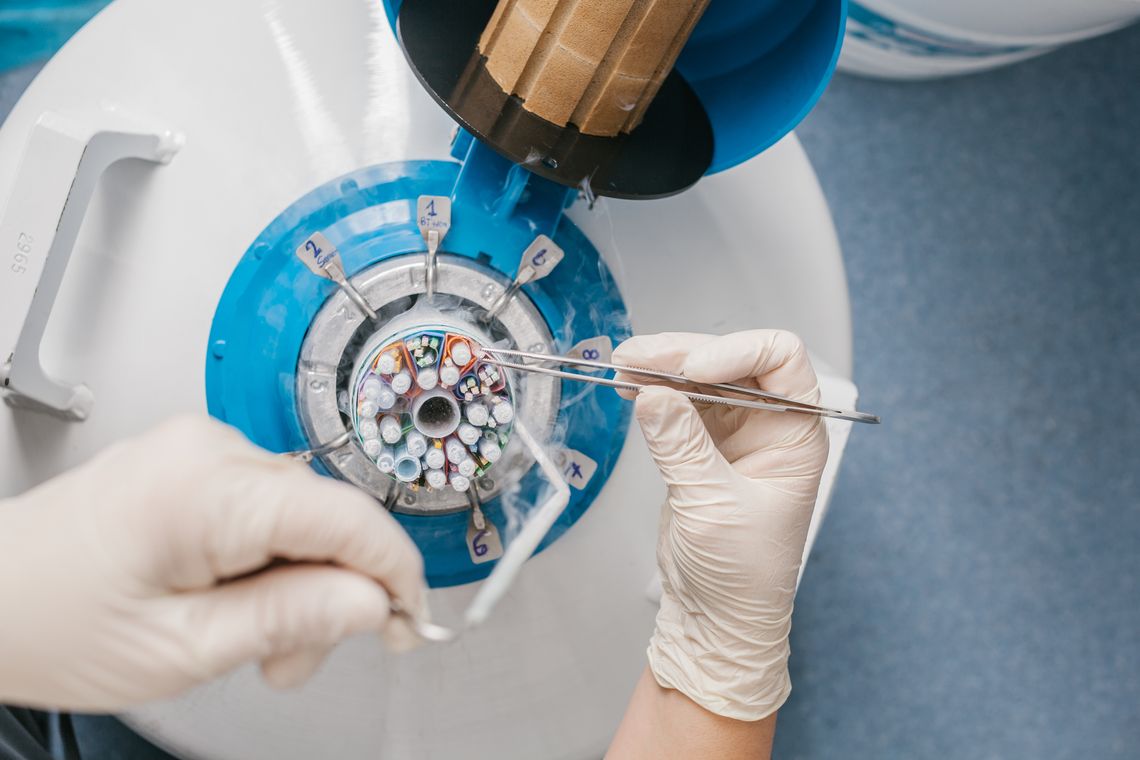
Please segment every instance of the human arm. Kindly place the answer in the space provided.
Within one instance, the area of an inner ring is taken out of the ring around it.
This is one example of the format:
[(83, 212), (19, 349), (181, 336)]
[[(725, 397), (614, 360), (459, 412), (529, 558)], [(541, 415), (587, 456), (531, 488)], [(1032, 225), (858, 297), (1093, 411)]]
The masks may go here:
[[(802, 554), (827, 452), (827, 433), (820, 418), (800, 414), (757, 411), (719, 406), (697, 409), (680, 394), (665, 388), (649, 388), (638, 395), (636, 411), (645, 439), (667, 485), (667, 501), (663, 508), (657, 552), (664, 593), (648, 652), (650, 681), (640, 682), (608, 755), (611, 759), (714, 757), (764, 758), (770, 755), (775, 713), (791, 692), (787, 666), (791, 613)], [(759, 330), (725, 336), (674, 334), (633, 338), (615, 352), (614, 362), (680, 373), (695, 381), (747, 383), (799, 401), (818, 403), (818, 384), (802, 343), (788, 332)]]
[(404, 621), (388, 617), (391, 597), (418, 614), (427, 613), (420, 553), (396, 522), (372, 500), (350, 486), (318, 476), (307, 467), (256, 448), (234, 430), (209, 419), (187, 417), (110, 448), (86, 464), (16, 498), (0, 502), (0, 702), (59, 709), (109, 711), (168, 696), (218, 676), (248, 661), (259, 661), (267, 681), (278, 686), (295, 685), (310, 676), (337, 641), (360, 632), (382, 632), (395, 647), (409, 647), (416, 640)]

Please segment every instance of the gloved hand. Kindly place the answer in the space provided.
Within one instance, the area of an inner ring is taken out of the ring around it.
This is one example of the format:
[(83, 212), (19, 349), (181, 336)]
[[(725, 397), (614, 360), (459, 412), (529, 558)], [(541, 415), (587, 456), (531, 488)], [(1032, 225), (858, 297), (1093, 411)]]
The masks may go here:
[[(108, 711), (171, 695), (218, 676), (247, 661), (258, 660), (268, 681), (277, 686), (295, 685), (313, 673), (332, 646), (347, 636), (368, 631), (382, 632), (399, 648), (417, 640), (404, 619), (389, 616), (389, 594), (414, 613), (426, 614), (422, 558), (407, 534), (376, 502), (350, 486), (320, 477), (303, 465), (255, 448), (233, 429), (204, 418), (182, 418), (108, 449), (90, 462), (0, 506), (0, 702), (73, 710)], [(266, 568), (274, 559), (294, 562)]]
[[(820, 417), (719, 406), (696, 408), (677, 391), (654, 386), (637, 395), (636, 414), (651, 453), (668, 485), (668, 496), (662, 512), (657, 552), (664, 592), (648, 654), (651, 671), (661, 686), (678, 690), (709, 711), (735, 720), (756, 721), (778, 710), (790, 693), (788, 636), (799, 568), (829, 443)], [(760, 330), (719, 337), (693, 334), (666, 334), (632, 338), (615, 350), (614, 363), (680, 373), (695, 381), (749, 384), (800, 401), (818, 403), (818, 384), (802, 342), (788, 332)], [(623, 379), (646, 383), (643, 376), (623, 375)]]

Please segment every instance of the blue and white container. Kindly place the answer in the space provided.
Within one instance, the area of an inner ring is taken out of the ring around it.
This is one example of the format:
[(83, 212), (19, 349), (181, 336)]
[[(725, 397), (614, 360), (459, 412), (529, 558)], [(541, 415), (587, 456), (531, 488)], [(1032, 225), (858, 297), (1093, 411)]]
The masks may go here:
[(1063, 45), (1113, 31), (1140, 19), (1140, 0), (903, 0), (859, 0), (850, 3), (845, 42), (839, 64), (842, 71), (866, 76), (895, 79), (923, 79), (974, 73), (1031, 58), (1051, 51)]

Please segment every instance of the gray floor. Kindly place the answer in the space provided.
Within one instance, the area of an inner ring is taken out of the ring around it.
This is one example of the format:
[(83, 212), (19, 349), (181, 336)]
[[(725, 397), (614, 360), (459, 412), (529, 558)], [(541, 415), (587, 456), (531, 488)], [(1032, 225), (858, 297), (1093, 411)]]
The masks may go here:
[(1000, 72), (939, 83), (893, 84), (838, 78), (799, 132), (831, 203), (847, 260), (854, 311), (856, 374), (865, 406), (885, 416), (883, 429), (856, 429), (833, 506), (800, 593), (793, 633), (794, 695), (779, 717), (779, 758), (1137, 758), (1140, 753), (1140, 304), (1140, 27)]
[[(1140, 439), (1140, 144), (1140, 32), (1138, 28), (999, 72), (941, 83), (893, 84), (838, 78), (800, 132), (831, 202), (848, 261), (856, 330), (857, 375), (866, 407), (886, 416), (883, 429), (857, 429), (831, 513), (806, 576), (794, 623), (793, 697), (780, 715), (779, 758), (1133, 758), (1140, 750), (1140, 485), (1137, 480)], [(30, 76), (25, 70), (0, 79), (0, 120)], [(120, 749), (107, 756), (143, 759), (147, 752)]]

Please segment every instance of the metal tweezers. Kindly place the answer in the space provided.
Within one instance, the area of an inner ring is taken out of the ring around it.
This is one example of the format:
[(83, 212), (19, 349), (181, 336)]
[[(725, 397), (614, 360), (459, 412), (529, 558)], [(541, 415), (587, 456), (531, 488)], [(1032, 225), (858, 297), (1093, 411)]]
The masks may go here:
[[(741, 407), (778, 412), (791, 412), (870, 424), (880, 424), (880, 417), (859, 411), (835, 409), (802, 402), (759, 389), (723, 383), (699, 383), (680, 375), (651, 369), (625, 366), (580, 358), (482, 346), (483, 361), (509, 369), (546, 375), (580, 382), (591, 383), (622, 390), (638, 391), (650, 385), (567, 371), (541, 366), (547, 364), (581, 367), (597, 370), (604, 370), (662, 380), (682, 387), (674, 389), (694, 402)], [(739, 395), (750, 398), (736, 398), (686, 390), (686, 387)], [(521, 362), (526, 360), (537, 362), (529, 364)]]

